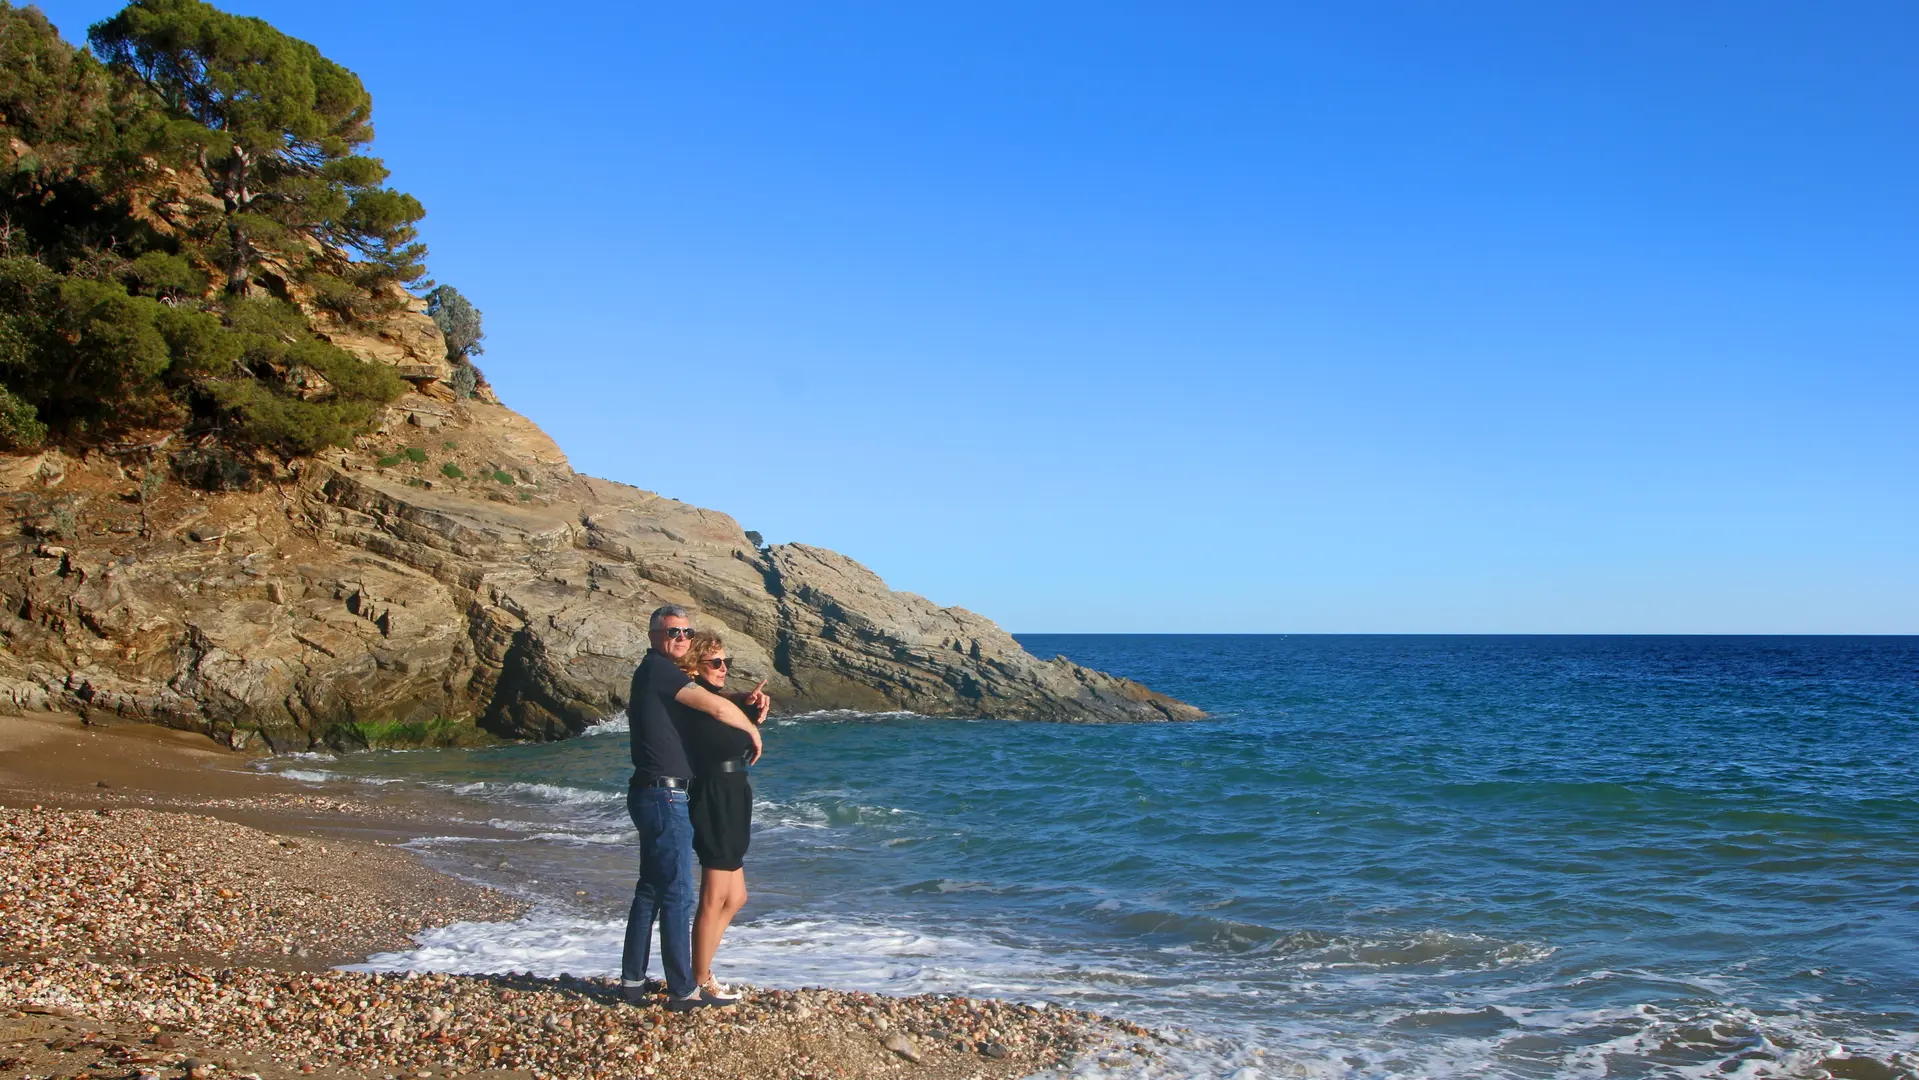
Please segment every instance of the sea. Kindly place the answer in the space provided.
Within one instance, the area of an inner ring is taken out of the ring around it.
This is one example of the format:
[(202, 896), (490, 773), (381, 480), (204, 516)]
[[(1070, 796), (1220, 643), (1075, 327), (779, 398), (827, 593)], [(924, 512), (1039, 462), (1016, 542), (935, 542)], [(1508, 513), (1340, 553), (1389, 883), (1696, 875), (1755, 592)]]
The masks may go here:
[[(757, 767), (748, 903), (720, 950), (719, 977), (764, 986), (982, 995), (1098, 1010), (1160, 1031), (1164, 1054), (1120, 1070), (1082, 1061), (1069, 1073), (1150, 1077), (1846, 1077), (1919, 1077), (1919, 637), (1836, 637), (1019, 635), (1027, 650), (1129, 676), (1208, 711), (1194, 723), (1088, 725), (830, 712), (774, 719)], [(263, 766), (316, 786), (436, 801), (445, 832), (410, 842), (434, 866), (535, 898), (535, 913), (513, 924), (460, 924), (422, 934), (413, 950), (369, 958), (375, 970), (616, 974), (638, 849), (622, 803), (629, 766), (625, 718), (615, 715), (582, 737), (548, 745), (274, 758)]]

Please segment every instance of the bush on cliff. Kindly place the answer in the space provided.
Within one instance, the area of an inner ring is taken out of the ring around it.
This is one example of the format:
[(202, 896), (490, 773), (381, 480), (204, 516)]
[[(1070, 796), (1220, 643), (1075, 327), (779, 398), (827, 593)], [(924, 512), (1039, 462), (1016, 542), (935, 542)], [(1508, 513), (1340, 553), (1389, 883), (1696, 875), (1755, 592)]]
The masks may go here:
[(390, 367), (360, 360), (310, 335), (297, 308), (274, 299), (242, 299), (196, 312), (132, 294), (118, 282), (62, 277), (30, 258), (0, 259), (0, 380), (35, 411), (33, 419), (75, 434), (128, 424), (169, 425), (191, 421), (230, 444), (295, 455), (347, 443), (376, 419), (380, 406), (398, 396), (405, 384)]
[(43, 440), (90, 442), (130, 427), (183, 426), (233, 451), (293, 455), (351, 442), (406, 385), (389, 366), (360, 360), (317, 337), (294, 297), (346, 320), (393, 309), (423, 272), (417, 200), (383, 186), (387, 172), (379, 160), (357, 152), (371, 139), (370, 100), (357, 76), (260, 20), (229, 15), (197, 0), (139, 0), (93, 29), (92, 40), (107, 64), (63, 41), (40, 11), (0, 4), (0, 446), (32, 446)]
[(463, 400), (471, 398), (483, 379), (471, 358), (484, 353), (482, 313), (451, 285), (439, 285), (427, 294), (427, 313), (442, 332), (446, 342), (447, 358), (454, 366), (449, 382), (457, 399)]
[(38, 420), (37, 413), (32, 406), (15, 395), (4, 386), (0, 384), (0, 449), (14, 450), (29, 449), (39, 446), (45, 439), (47, 432), (45, 425)]
[(470, 358), (484, 353), (483, 341), (482, 313), (452, 286), (442, 284), (427, 293), (427, 313), (445, 337), (448, 360), (456, 364), (468, 362)]

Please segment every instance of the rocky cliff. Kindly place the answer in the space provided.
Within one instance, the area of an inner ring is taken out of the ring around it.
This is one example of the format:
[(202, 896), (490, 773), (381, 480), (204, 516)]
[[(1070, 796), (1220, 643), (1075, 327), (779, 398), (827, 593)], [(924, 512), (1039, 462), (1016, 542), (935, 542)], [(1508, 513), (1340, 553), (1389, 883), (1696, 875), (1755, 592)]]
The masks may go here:
[(274, 468), (245, 491), (201, 492), (171, 478), (181, 446), (159, 437), (145, 444), (1, 458), (0, 708), (63, 708), (195, 728), (239, 744), (259, 733), (274, 747), (462, 741), (482, 736), (543, 739), (575, 734), (623, 707), (630, 671), (647, 646), (646, 617), (660, 603), (679, 603), (726, 636), (745, 678), (764, 678), (783, 712), (850, 709), (1072, 721), (1193, 719), (1199, 711), (1132, 682), (1058, 660), (1035, 659), (990, 620), (892, 589), (844, 555), (796, 543), (758, 549), (729, 516), (574, 472), (550, 437), (487, 394), (455, 401), (438, 332), (416, 307), (372, 331), (335, 330), (334, 341), (363, 357), (394, 364), (415, 388), (391, 407), (382, 430), (351, 449)]

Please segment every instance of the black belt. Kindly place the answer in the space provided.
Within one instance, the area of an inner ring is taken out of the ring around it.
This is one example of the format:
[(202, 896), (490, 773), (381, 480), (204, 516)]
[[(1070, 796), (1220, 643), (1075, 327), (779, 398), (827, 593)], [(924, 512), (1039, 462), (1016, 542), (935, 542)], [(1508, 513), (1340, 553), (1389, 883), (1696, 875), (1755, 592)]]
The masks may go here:
[(729, 759), (717, 762), (712, 767), (712, 771), (724, 773), (738, 772), (743, 773), (747, 771), (748, 765), (746, 758), (742, 757), (735, 759)]
[(639, 783), (638, 786), (645, 788), (686, 789), (687, 783), (683, 778), (668, 776), (658, 776), (644, 782)]

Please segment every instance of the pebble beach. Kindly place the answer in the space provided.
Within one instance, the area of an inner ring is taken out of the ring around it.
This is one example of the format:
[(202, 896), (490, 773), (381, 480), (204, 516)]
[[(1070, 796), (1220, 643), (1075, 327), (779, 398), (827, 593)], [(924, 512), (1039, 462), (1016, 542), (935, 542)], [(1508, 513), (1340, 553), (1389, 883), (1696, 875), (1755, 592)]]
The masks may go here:
[[(160, 797), (114, 788), (22, 782), (16, 754), (0, 810), (0, 1078), (120, 1077), (126, 1080), (205, 1080), (310, 1076), (401, 1078), (482, 1076), (579, 1077), (847, 1077), (1012, 1078), (1056, 1068), (1145, 1063), (1159, 1053), (1159, 1038), (1144, 1028), (1077, 1011), (941, 995), (898, 997), (817, 988), (778, 990), (747, 987), (739, 1005), (677, 1013), (664, 1009), (664, 998), (628, 1005), (610, 980), (518, 975), (389, 974), (338, 970), (375, 952), (404, 948), (421, 929), (464, 921), (502, 921), (526, 914), (524, 901), (440, 874), (386, 843), (311, 832), (327, 811), (290, 795), (208, 796), (206, 808), (176, 791)], [(297, 809), (308, 828), (293, 836), (228, 819)], [(365, 808), (341, 808), (341, 829), (365, 830)]]

